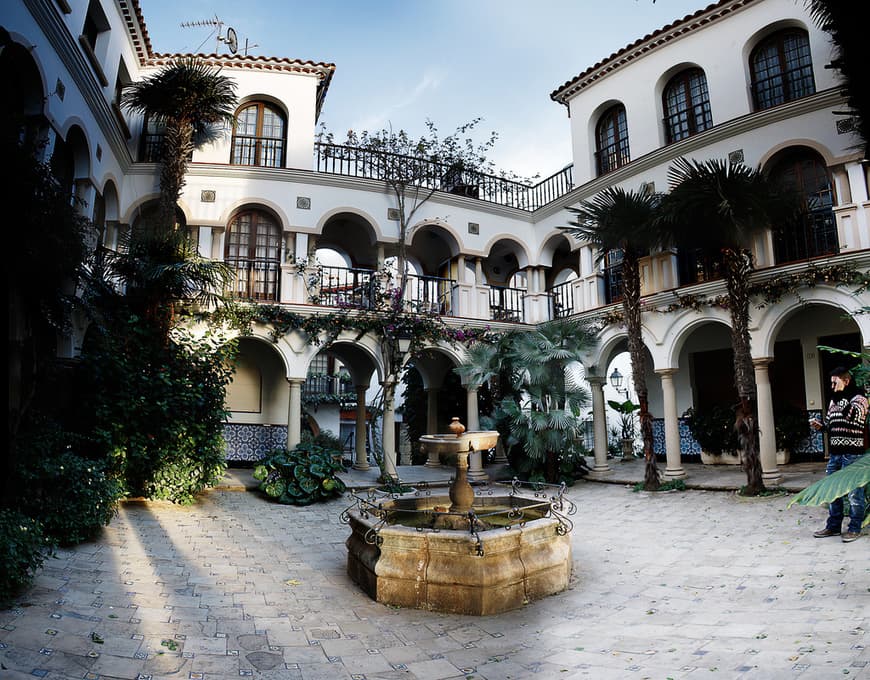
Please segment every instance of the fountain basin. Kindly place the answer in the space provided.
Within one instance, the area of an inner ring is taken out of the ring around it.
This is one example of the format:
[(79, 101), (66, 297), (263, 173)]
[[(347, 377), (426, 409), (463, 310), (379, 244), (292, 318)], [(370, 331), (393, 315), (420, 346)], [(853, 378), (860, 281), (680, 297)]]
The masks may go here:
[[(373, 600), (389, 605), (443, 612), (473, 615), (496, 614), (520, 607), (530, 601), (560, 592), (568, 586), (572, 568), (570, 537), (559, 519), (542, 511), (529, 510), (526, 522), (521, 525), (473, 533), (469, 530), (417, 528), (383, 522), (393, 511), (398, 515), (407, 510), (429, 511), (449, 506), (451, 501), (447, 496), (414, 497), (405, 495), (379, 504), (384, 513), (379, 517), (358, 508), (347, 512), (352, 532), (346, 541), (348, 552), (347, 573)], [(512, 496), (476, 498), (473, 510), (484, 516), (490, 506), (522, 507), (540, 505), (541, 499)]]
[(499, 436), (498, 431), (467, 431), (458, 436), (451, 434), (430, 434), (421, 436), (418, 441), (427, 452), (450, 455), (463, 451), (485, 451), (495, 447)]

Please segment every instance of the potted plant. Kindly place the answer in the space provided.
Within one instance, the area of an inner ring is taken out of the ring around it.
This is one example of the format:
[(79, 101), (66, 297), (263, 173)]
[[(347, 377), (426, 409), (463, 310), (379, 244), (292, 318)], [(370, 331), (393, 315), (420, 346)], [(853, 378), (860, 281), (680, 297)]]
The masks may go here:
[(688, 409), (683, 416), (692, 435), (702, 450), (701, 456), (703, 464), (740, 464), (738, 436), (734, 428), (735, 416), (732, 407), (717, 405), (705, 411), (696, 411), (692, 408)]
[(619, 414), (620, 422), (620, 444), (622, 452), (622, 459), (626, 460), (634, 456), (635, 428), (634, 413), (639, 409), (639, 405), (634, 403), (630, 399), (620, 402), (613, 400), (608, 400), (608, 405)]

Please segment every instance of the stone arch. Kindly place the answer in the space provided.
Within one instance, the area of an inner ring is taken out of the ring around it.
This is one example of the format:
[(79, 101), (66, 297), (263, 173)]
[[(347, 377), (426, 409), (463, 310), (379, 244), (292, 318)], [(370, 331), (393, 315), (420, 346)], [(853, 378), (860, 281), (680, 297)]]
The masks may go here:
[(224, 208), (217, 224), (213, 225), (226, 228), (232, 220), (238, 213), (247, 209), (263, 210), (271, 214), (281, 228), (285, 229), (290, 222), (286, 213), (281, 205), (270, 200), (266, 199), (249, 197), (235, 201)]
[(834, 155), (829, 148), (821, 143), (817, 140), (802, 138), (797, 138), (781, 142), (768, 149), (760, 158), (759, 165), (763, 168), (767, 169), (771, 168), (782, 155), (796, 149), (805, 148), (817, 153), (824, 161), (828, 167), (835, 165), (837, 161)]
[(376, 243), (384, 239), (383, 231), (378, 222), (371, 214), (366, 211), (353, 206), (340, 206), (329, 210), (320, 216), (314, 228), (313, 232), (321, 235), (327, 223), (337, 216), (342, 215), (353, 215), (360, 219), (360, 224), (364, 223), (368, 229), (372, 232), (371, 240), (372, 244)]
[(668, 327), (653, 354), (656, 370), (679, 367), (679, 355), (687, 339), (698, 327), (711, 323), (722, 324), (730, 330), (731, 325), (730, 316), (727, 310), (716, 308), (710, 308), (701, 313), (691, 310), (675, 313)]
[(784, 324), (795, 314), (810, 304), (834, 307), (849, 315), (859, 330), (863, 347), (870, 346), (870, 315), (860, 314), (852, 314), (861, 303), (855, 296), (842, 289), (822, 286), (800, 291), (800, 298), (790, 295), (790, 299), (763, 309), (756, 320), (757, 328), (752, 335), (752, 353), (754, 357), (773, 356), (773, 347), (777, 337)]
[(501, 234), (492, 238), (486, 246), (487, 254), (483, 261), (483, 270), (487, 284), (506, 285), (514, 274), (523, 270), (529, 266), (530, 259), (525, 244), (511, 234)]
[(18, 33), (10, 33), (0, 27), (0, 81), (5, 98), (4, 107), (7, 113), (22, 116), (18, 124), (24, 136), (28, 141), (37, 142), (47, 130), (48, 124), (45, 114), (48, 97), (45, 74), (41, 63), (35, 59), (30, 41)]
[(460, 244), (454, 229), (448, 224), (439, 220), (428, 220), (417, 223), (410, 232), (411, 237), (408, 247), (409, 255), (419, 262), (422, 274), (433, 276), (441, 276), (445, 274), (445, 268), (449, 266), (449, 261), (460, 253)]
[(318, 248), (328, 248), (342, 253), (351, 263), (351, 267), (364, 267), (370, 269), (376, 269), (378, 264), (378, 254), (376, 246), (378, 234), (373, 224), (362, 214), (358, 211), (346, 211), (338, 212), (332, 211), (330, 217), (318, 224), (318, 234), (316, 238)]

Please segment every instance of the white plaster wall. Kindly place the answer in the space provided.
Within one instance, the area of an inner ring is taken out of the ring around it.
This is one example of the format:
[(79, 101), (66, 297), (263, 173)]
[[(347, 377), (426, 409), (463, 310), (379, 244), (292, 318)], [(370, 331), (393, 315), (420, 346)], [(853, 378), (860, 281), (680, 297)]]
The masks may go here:
[(718, 21), (668, 42), (612, 72), (570, 99), (571, 125), (575, 182), (580, 185), (594, 178), (594, 131), (598, 116), (609, 103), (621, 102), (626, 109), (631, 159), (635, 160), (665, 144), (661, 95), (664, 75), (672, 75), (684, 66), (698, 66), (704, 70), (707, 79), (714, 126), (752, 112), (750, 84), (746, 59), (759, 34), (764, 28), (774, 24), (803, 26), (809, 32), (817, 93), (835, 86), (833, 73), (823, 67), (830, 61), (830, 47), (827, 35), (816, 28), (801, 2), (790, 0), (768, 0), (754, 3)]

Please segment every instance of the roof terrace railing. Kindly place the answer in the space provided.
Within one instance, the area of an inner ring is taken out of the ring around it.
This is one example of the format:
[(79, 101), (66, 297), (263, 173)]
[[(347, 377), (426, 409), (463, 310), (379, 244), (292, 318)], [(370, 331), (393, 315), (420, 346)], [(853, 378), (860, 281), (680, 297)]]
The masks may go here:
[(534, 185), (520, 182), (509, 178), (468, 170), (427, 158), (401, 155), (335, 144), (315, 143), (315, 168), (317, 172), (385, 181), (389, 177), (398, 175), (397, 171), (422, 188), (450, 193), (523, 210), (533, 211), (562, 196), (573, 188), (573, 166), (569, 165)]

